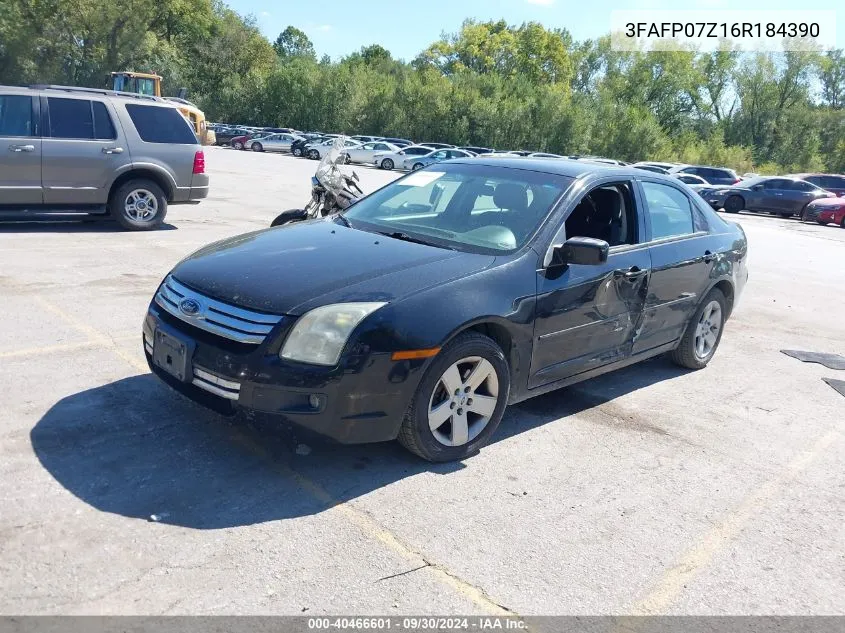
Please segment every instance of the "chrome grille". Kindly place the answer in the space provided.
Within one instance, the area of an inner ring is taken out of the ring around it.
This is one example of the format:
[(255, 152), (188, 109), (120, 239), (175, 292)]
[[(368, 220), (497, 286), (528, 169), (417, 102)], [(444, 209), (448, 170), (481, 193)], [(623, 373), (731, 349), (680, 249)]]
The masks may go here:
[(193, 384), (207, 391), (227, 399), (234, 400), (238, 399), (241, 386), (239, 382), (226, 379), (203, 368), (194, 365), (192, 384)]
[[(168, 275), (155, 297), (156, 303), (173, 316), (196, 327), (217, 335), (242, 343), (259, 344), (263, 342), (274, 326), (281, 321), (282, 316), (259, 313), (234, 306), (212, 299), (181, 284)], [(183, 307), (196, 308), (194, 312), (186, 311)]]

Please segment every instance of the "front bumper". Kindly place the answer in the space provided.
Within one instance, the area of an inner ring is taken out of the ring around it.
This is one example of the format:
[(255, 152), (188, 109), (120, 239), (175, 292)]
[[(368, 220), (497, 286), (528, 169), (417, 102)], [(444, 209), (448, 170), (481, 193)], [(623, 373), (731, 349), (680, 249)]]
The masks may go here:
[[(241, 411), (273, 421), (296, 425), (343, 443), (364, 443), (392, 440), (397, 436), (402, 419), (418, 383), (420, 372), (413, 370), (407, 361), (393, 362), (388, 354), (371, 354), (349, 357), (337, 367), (321, 367), (284, 361), (278, 357), (279, 341), (294, 319), (284, 320), (267, 338), (266, 342), (257, 346), (235, 343), (196, 328), (179, 320), (153, 303), (143, 323), (143, 344), (146, 358), (152, 372), (175, 390), (194, 401), (224, 415), (232, 415)], [(191, 352), (187, 375), (181, 381), (153, 362), (153, 342), (158, 329), (183, 341)]]

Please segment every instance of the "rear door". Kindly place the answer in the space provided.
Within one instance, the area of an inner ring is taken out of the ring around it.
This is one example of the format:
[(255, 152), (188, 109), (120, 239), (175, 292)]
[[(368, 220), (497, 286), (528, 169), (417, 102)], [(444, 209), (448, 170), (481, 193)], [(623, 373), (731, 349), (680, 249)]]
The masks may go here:
[(0, 94), (0, 207), (8, 205), (40, 205), (43, 200), (41, 176), (42, 144), (39, 127), (39, 113), (40, 105), (37, 95), (5, 93)]
[(42, 97), (41, 102), (46, 128), (43, 142), (42, 179), (44, 190), (44, 203), (56, 205), (101, 205), (107, 203), (110, 183), (114, 180), (114, 175), (124, 170), (132, 161), (120, 126), (116, 124), (110, 103), (82, 97), (69, 96), (55, 97)]
[(633, 344), (632, 353), (637, 354), (675, 341), (680, 337), (708, 286), (711, 271), (714, 265), (716, 248), (711, 237), (703, 215), (683, 189), (662, 181), (646, 178), (638, 179), (642, 198), (645, 202), (645, 216), (648, 234), (648, 247), (651, 259), (651, 272), (641, 328)]
[(786, 187), (783, 199), (783, 207), (784, 213), (800, 214), (808, 203), (815, 199), (814, 193), (818, 191), (816, 187), (809, 183), (798, 180), (793, 181), (789, 181)]

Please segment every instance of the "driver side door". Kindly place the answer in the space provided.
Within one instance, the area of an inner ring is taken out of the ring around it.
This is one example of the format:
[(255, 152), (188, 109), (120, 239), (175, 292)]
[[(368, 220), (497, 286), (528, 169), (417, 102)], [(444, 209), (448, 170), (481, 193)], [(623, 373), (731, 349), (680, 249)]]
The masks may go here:
[[(651, 264), (649, 249), (639, 241), (645, 234), (637, 191), (631, 179), (615, 179), (600, 182), (570, 204), (558, 233), (550, 245), (563, 243), (567, 238), (577, 236), (596, 237), (601, 234), (588, 226), (589, 205), (585, 206), (587, 197), (598, 189), (616, 190), (622, 200), (621, 209), (613, 211), (624, 216), (624, 229), (610, 246), (607, 262), (593, 265), (568, 265), (557, 267), (539, 267), (537, 274), (537, 296), (533, 344), (528, 385), (530, 389), (568, 378), (577, 374), (628, 358), (631, 354), (634, 334), (641, 320), (648, 289)], [(601, 196), (606, 200), (614, 196), (608, 194)]]

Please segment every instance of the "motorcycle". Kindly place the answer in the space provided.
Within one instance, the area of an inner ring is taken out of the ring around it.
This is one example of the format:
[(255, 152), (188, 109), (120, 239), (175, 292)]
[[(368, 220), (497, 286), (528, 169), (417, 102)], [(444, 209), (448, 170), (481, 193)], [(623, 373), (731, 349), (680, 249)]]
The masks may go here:
[(353, 171), (350, 177), (339, 168), (344, 163), (343, 152), (345, 137), (337, 137), (330, 148), (321, 159), (315, 174), (311, 179), (312, 186), (311, 197), (304, 209), (290, 209), (279, 214), (271, 223), (272, 227), (280, 226), (295, 222), (326, 217), (344, 210), (364, 195), (358, 184), (360, 177)]

